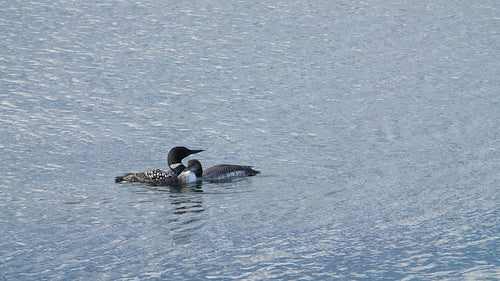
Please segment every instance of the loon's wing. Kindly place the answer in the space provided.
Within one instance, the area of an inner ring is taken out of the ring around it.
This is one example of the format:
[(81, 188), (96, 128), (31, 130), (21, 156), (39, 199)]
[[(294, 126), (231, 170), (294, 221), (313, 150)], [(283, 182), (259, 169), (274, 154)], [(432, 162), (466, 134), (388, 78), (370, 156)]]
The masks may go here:
[(221, 164), (209, 168), (203, 171), (203, 179), (210, 180), (220, 180), (227, 179), (232, 177), (236, 177), (253, 176), (260, 173), (259, 171), (252, 169), (252, 166), (245, 166), (225, 164)]
[(128, 173), (123, 176), (119, 176), (115, 178), (115, 182), (119, 183), (123, 181), (148, 183), (155, 185), (164, 185), (173, 183), (177, 180), (177, 176), (173, 172), (169, 170), (157, 169), (152, 170), (139, 173)]

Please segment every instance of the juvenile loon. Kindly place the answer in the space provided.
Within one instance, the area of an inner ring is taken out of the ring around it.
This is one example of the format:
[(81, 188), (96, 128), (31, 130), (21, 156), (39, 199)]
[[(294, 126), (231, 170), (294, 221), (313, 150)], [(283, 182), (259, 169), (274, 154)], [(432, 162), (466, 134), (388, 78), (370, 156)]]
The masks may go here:
[[(157, 169), (147, 171), (138, 173), (128, 173), (122, 176), (115, 177), (115, 182), (119, 183), (123, 181), (136, 182), (148, 183), (154, 185), (168, 185), (177, 183), (179, 181), (178, 176), (181, 176), (183, 181), (185, 177), (189, 176), (189, 172), (195, 168), (191, 167), (184, 175), (181, 175), (186, 168), (182, 163), (182, 160), (189, 155), (201, 152), (202, 150), (191, 150), (185, 147), (174, 147), (169, 151), (168, 158), (168, 165), (171, 170)], [(197, 163), (193, 163), (194, 166)]]
[(261, 172), (253, 170), (251, 166), (244, 166), (223, 164), (214, 166), (203, 171), (201, 163), (197, 159), (193, 159), (188, 161), (186, 169), (180, 174), (176, 177), (172, 175), (172, 184), (192, 183), (203, 180), (213, 181), (222, 180), (228, 179), (234, 177), (239, 177), (252, 176)]
[(212, 181), (223, 180), (228, 179), (234, 177), (238, 177), (253, 176), (261, 172), (253, 169), (252, 170), (252, 166), (231, 165), (229, 164), (220, 164), (209, 168), (203, 171), (202, 179)]
[(177, 178), (177, 183), (188, 183), (195, 182), (199, 180), (205, 180), (212, 181), (228, 179), (233, 177), (237, 177), (252, 176), (261, 172), (253, 170), (251, 166), (230, 165), (226, 164), (217, 165), (209, 168), (203, 171), (201, 163), (196, 159), (188, 160), (187, 167)]

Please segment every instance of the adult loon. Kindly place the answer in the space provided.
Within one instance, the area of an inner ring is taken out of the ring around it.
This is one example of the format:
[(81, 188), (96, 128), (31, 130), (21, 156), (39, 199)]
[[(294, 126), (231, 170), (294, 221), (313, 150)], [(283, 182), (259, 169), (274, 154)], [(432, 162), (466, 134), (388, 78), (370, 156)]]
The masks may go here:
[[(124, 181), (148, 183), (154, 185), (171, 185), (179, 182), (179, 175), (182, 180), (192, 178), (189, 172), (191, 172), (196, 168), (190, 167), (183, 176), (180, 174), (187, 168), (182, 164), (182, 160), (189, 155), (201, 152), (204, 150), (191, 150), (185, 147), (174, 147), (169, 151), (168, 158), (168, 165), (171, 170), (157, 169), (147, 171), (138, 173), (128, 173), (122, 176), (116, 176), (114, 181), (118, 183)], [(193, 162), (193, 166), (197, 163)]]

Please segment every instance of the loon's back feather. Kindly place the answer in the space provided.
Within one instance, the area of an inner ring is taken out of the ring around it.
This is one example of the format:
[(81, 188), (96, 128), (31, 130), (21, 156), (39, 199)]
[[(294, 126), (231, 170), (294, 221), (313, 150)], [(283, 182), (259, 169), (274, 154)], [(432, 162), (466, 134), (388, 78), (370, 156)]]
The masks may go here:
[(155, 185), (163, 185), (170, 184), (176, 181), (177, 177), (174, 172), (169, 170), (157, 169), (147, 171), (138, 173), (128, 173), (123, 176), (119, 176), (115, 177), (115, 182), (119, 183), (123, 181), (148, 183)]
[(253, 176), (261, 172), (251, 168), (254, 166), (246, 166), (226, 164), (221, 164), (209, 168), (203, 171), (203, 179), (210, 180), (220, 180), (227, 179), (232, 177), (236, 177)]

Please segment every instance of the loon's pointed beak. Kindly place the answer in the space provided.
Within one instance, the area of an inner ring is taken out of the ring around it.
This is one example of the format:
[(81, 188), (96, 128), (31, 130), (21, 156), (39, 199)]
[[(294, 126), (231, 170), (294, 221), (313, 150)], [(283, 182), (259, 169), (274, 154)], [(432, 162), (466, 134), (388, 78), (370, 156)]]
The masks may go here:
[(205, 150), (190, 150), (189, 153), (189, 155), (198, 153), (203, 151)]

